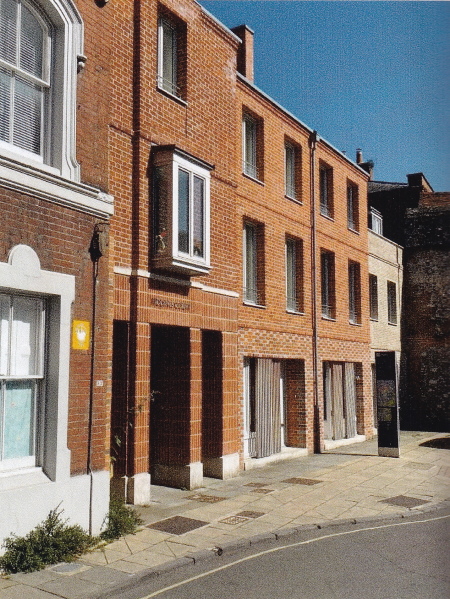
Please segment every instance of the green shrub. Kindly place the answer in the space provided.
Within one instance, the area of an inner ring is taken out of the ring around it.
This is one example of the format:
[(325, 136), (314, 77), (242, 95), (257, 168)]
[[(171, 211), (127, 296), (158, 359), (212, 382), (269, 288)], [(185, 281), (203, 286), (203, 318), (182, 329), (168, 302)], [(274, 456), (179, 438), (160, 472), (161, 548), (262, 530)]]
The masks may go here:
[(100, 537), (106, 541), (111, 541), (118, 538), (123, 535), (134, 533), (139, 525), (142, 524), (142, 520), (134, 510), (124, 504), (122, 500), (113, 497), (110, 501), (108, 514), (106, 518), (106, 529), (101, 533)]
[(0, 558), (0, 569), (7, 573), (38, 571), (48, 565), (64, 561), (71, 561), (95, 545), (99, 540), (87, 534), (79, 525), (67, 525), (67, 521), (61, 519), (62, 510), (58, 512), (57, 508), (50, 512), (45, 520), (24, 537), (13, 535), (5, 540), (3, 544), (7, 551)]

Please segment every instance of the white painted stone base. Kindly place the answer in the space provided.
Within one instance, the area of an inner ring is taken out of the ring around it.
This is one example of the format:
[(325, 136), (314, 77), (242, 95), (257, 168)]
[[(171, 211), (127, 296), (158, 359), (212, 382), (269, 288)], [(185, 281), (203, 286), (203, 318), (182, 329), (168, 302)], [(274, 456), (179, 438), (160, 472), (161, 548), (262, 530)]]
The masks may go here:
[[(54, 509), (63, 510), (62, 518), (68, 520), (68, 524), (79, 524), (84, 530), (88, 531), (91, 488), (91, 480), (89, 475), (82, 475), (65, 478), (59, 482), (51, 482), (39, 468), (36, 472), (29, 475), (33, 483), (27, 486), (0, 491), (0, 545), (4, 538), (14, 533), (19, 536), (25, 535), (48, 516), (49, 512)], [(92, 534), (99, 534), (105, 521), (109, 506), (109, 472), (105, 471), (93, 472), (92, 479)], [(1, 476), (0, 481), (1, 490), (3, 481)]]
[(203, 464), (204, 474), (206, 476), (214, 478), (218, 478), (224, 480), (237, 476), (240, 470), (239, 457), (238, 453), (225, 455), (215, 458), (211, 458), (204, 460)]
[(274, 454), (270, 456), (262, 458), (246, 458), (244, 461), (244, 469), (247, 470), (263, 467), (269, 464), (276, 463), (282, 461), (299, 457), (303, 457), (308, 455), (308, 450), (305, 448), (283, 447), (280, 453)]
[(177, 488), (192, 490), (203, 486), (203, 464), (200, 462), (196, 462), (185, 465), (165, 465), (157, 464), (152, 467), (152, 479), (155, 484)]
[(367, 437), (364, 435), (358, 435), (351, 438), (346, 439), (332, 440), (324, 440), (324, 447), (325, 451), (337, 448), (343, 446), (352, 444), (365, 441)]

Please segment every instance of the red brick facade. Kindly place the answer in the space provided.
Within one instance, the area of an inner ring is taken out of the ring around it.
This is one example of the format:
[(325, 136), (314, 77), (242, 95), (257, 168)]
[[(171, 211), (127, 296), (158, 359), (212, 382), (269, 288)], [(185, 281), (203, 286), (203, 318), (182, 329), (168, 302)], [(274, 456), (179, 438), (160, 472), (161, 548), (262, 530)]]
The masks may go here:
[[(150, 477), (153, 482), (191, 488), (201, 484), (202, 476), (232, 476), (248, 461), (245, 449), (246, 396), (244, 365), (254, 357), (282, 363), (286, 418), (284, 444), (310, 451), (324, 446), (322, 361), (356, 363), (356, 413), (358, 434), (372, 434), (367, 274), (366, 174), (320, 138), (314, 153), (310, 146), (311, 132), (236, 73), (239, 38), (209, 16), (197, 3), (182, 0), (106, 6), (114, 31), (111, 48), (112, 110), (109, 144), (111, 193), (115, 196), (115, 212), (111, 227), (111, 243), (114, 248), (114, 322), (112, 444), (114, 478), (133, 502), (148, 500)], [(161, 270), (155, 263), (155, 154), (158, 148), (174, 147), (190, 160), (211, 164), (210, 219), (210, 269), (201, 276), (171, 268)], [(243, 296), (243, 226), (248, 221), (258, 226), (258, 263), (263, 307), (248, 305)], [(302, 314), (286, 311), (285, 236), (297, 239), (302, 246), (303, 298)], [(158, 31), (163, 21), (177, 37), (177, 91), (170, 93), (158, 79)], [(332, 322), (320, 318), (320, 249), (335, 253), (336, 317)], [(257, 119), (259, 128), (256, 151), (261, 182), (242, 175), (242, 111)], [(319, 163), (323, 160), (333, 171), (334, 220), (319, 215)], [(348, 260), (360, 264), (360, 324), (349, 325)], [(298, 201), (284, 197), (284, 149), (286, 141), (296, 146)], [(359, 231), (350, 231), (347, 226), (347, 184), (359, 188)], [(311, 172), (315, 178), (315, 278), (312, 274)], [(252, 34), (245, 28), (236, 32), (246, 35), (245, 68), (252, 74)], [(315, 346), (312, 297), (314, 279), (318, 315)], [(317, 351), (316, 384), (312, 354)], [(319, 411), (314, 411), (315, 387)]]

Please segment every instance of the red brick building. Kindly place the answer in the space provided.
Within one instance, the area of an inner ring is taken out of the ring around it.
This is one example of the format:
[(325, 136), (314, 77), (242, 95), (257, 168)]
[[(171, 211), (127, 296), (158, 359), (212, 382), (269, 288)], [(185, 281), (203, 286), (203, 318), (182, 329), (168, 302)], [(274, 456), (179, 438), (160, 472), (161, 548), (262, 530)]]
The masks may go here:
[(204, 476), (227, 478), (268, 460), (303, 454), (372, 434), (367, 255), (367, 173), (254, 86), (252, 32), (244, 25), (231, 32), (193, 0), (130, 1), (52, 0), (1, 0), (0, 22), (7, 44), (0, 47), (0, 198), (3, 218), (0, 227), (1, 367), (0, 500), (3, 514), (1, 536), (27, 531), (60, 503), (67, 517), (97, 531), (108, 508), (110, 468), (113, 486), (132, 503), (148, 503), (151, 483), (192, 488), (200, 486)]
[(0, 312), (0, 537), (27, 532), (55, 508), (64, 509), (64, 516), (95, 532), (99, 531), (108, 508), (109, 486), (109, 453), (111, 298), (108, 257), (108, 222), (114, 208), (108, 187), (109, 60), (109, 30), (94, 2), (63, 0), (1, 0), (0, 9)]
[(114, 249), (114, 298), (112, 449), (114, 481), (132, 503), (148, 502), (151, 483), (192, 488), (202, 485), (203, 476), (228, 477), (247, 467), (286, 455), (297, 455), (372, 433), (367, 272), (367, 174), (254, 86), (252, 80), (252, 33), (246, 26), (230, 31), (195, 2), (185, 0), (107, 5), (115, 32), (111, 60), (113, 81), (110, 179), (116, 207), (110, 232)]

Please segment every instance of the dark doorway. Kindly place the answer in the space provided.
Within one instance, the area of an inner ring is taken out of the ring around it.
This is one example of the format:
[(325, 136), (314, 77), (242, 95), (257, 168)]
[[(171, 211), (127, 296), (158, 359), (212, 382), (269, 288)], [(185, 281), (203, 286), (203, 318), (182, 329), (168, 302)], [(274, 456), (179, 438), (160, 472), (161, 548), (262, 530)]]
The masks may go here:
[(165, 482), (158, 480), (158, 465), (163, 465), (167, 467), (187, 465), (190, 461), (189, 448), (190, 426), (190, 337), (188, 328), (165, 326), (153, 326), (151, 334), (151, 373), (150, 440), (150, 467), (152, 475), (152, 483), (161, 484)]
[(222, 334), (218, 331), (211, 331), (207, 330), (202, 332), (202, 456), (204, 464), (204, 473), (208, 476), (212, 475), (208, 472), (208, 460), (221, 457), (223, 453), (223, 379)]

